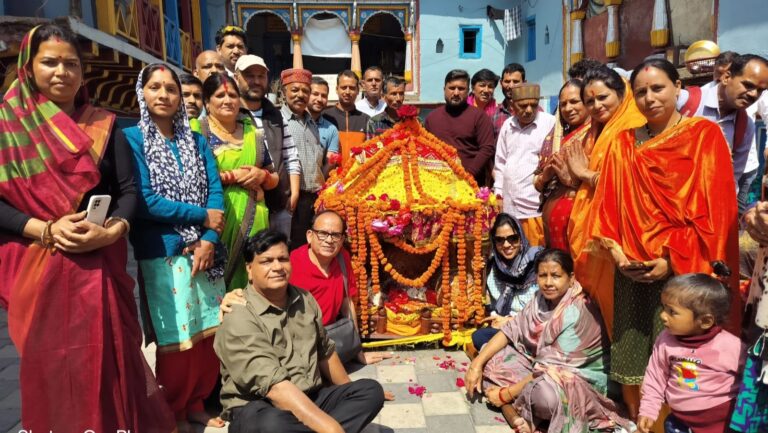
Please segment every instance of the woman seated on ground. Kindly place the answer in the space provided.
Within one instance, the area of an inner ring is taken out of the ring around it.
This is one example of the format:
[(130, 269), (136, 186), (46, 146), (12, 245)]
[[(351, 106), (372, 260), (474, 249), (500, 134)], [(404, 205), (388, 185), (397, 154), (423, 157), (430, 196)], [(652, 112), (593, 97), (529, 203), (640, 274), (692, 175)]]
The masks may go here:
[(545, 238), (547, 247), (570, 251), (567, 236), (567, 230), (575, 195), (581, 181), (571, 175), (567, 163), (566, 152), (569, 147), (576, 146), (581, 147), (586, 155), (590, 154), (594, 140), (590, 132), (591, 123), (589, 113), (581, 98), (583, 83), (580, 79), (571, 79), (564, 84), (559, 93), (558, 117), (559, 121), (548, 135), (541, 149), (539, 165), (535, 171), (534, 186), (541, 194), (541, 203), (540, 208), (544, 225)]
[(465, 381), (470, 398), (476, 392), (483, 392), (492, 404), (500, 408), (507, 422), (518, 432), (530, 432), (534, 429), (555, 432), (614, 431), (623, 428), (631, 432), (632, 423), (617, 414), (615, 404), (605, 397), (607, 382), (604, 360), (606, 343), (598, 310), (573, 276), (573, 262), (570, 256), (560, 250), (550, 249), (538, 254), (535, 265), (539, 290), (523, 311), (505, 325), (485, 346), (473, 361), (466, 374)]
[(473, 344), (478, 351), (499, 331), (503, 325), (521, 311), (532, 300), (537, 289), (534, 263), (535, 255), (543, 248), (531, 247), (518, 221), (507, 213), (501, 213), (496, 218), (490, 232), (490, 236), (494, 244), (488, 263), (489, 274), (487, 280), (487, 286), (490, 299), (490, 316), (484, 320), (491, 323), (490, 327), (479, 329), (471, 335)]

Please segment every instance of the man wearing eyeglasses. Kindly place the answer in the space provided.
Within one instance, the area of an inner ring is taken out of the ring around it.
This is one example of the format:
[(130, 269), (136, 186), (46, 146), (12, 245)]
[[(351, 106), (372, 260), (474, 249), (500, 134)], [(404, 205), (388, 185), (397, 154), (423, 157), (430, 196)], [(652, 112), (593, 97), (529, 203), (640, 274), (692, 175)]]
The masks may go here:
[[(346, 224), (340, 215), (333, 211), (325, 210), (315, 215), (312, 221), (311, 228), (306, 232), (307, 244), (292, 251), (290, 258), (293, 267), (304, 271), (291, 274), (290, 283), (311, 293), (320, 306), (322, 313), (324, 327), (333, 324), (343, 311), (345, 314), (348, 308), (354, 310), (358, 293), (357, 286), (352, 270), (350, 255), (343, 247), (346, 230)], [(363, 364), (375, 363), (392, 356), (390, 354), (359, 351), (356, 359)], [(345, 298), (344, 282), (346, 278), (350, 298)]]
[[(291, 273), (289, 283), (310, 292), (319, 305), (322, 312), (323, 327), (334, 323), (347, 308), (354, 310), (358, 293), (356, 281), (352, 272), (352, 266), (349, 253), (343, 248), (346, 230), (345, 222), (340, 215), (333, 211), (325, 210), (315, 215), (312, 220), (311, 227), (306, 233), (307, 243), (291, 252), (290, 257), (291, 266), (301, 272)], [(230, 313), (232, 304), (242, 304), (244, 300), (242, 291), (236, 289), (225, 296), (220, 307), (223, 313)], [(388, 353), (366, 352), (360, 351), (357, 356), (358, 361), (364, 364), (372, 364), (392, 356)], [(344, 280), (346, 279), (349, 298), (345, 297)]]

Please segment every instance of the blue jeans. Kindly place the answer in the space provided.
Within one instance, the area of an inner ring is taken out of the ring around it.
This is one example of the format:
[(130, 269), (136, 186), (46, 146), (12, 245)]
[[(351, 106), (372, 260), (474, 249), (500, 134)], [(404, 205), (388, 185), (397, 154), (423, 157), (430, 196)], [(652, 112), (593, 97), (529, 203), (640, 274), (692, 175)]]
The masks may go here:
[(494, 328), (490, 327), (482, 328), (476, 330), (471, 336), (474, 347), (479, 351), (491, 338), (499, 332), (499, 329)]
[(738, 207), (738, 212), (739, 216), (743, 215), (750, 203), (749, 197), (751, 188), (757, 176), (757, 169), (742, 174), (738, 181), (738, 193), (737, 197)]

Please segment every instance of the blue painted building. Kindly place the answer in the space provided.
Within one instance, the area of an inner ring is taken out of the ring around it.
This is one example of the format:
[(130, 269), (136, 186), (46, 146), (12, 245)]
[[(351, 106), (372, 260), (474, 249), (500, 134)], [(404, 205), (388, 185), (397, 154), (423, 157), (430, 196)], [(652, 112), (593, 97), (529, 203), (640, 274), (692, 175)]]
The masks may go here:
[(730, 50), (742, 53), (750, 53), (768, 57), (768, 7), (768, 3), (764, 0), (746, 0), (730, 1), (720, 0), (718, 6), (717, 43), (721, 50)]
[[(560, 2), (544, 1), (535, 2), (532, 7), (528, 2), (504, 0), (491, 0), (484, 2), (460, 0), (422, 0), (419, 4), (418, 34), (419, 38), (419, 61), (418, 72), (420, 79), (419, 100), (426, 102), (443, 102), (443, 80), (448, 71), (458, 68), (467, 70), (471, 74), (482, 68), (489, 68), (499, 75), (506, 64), (514, 62), (522, 64), (525, 68), (528, 81), (538, 83), (542, 86), (543, 105), (548, 109), (553, 108), (549, 97), (556, 95), (563, 81), (563, 53), (562, 12)], [(515, 40), (506, 41), (503, 10), (515, 5), (520, 6), (519, 35)], [(502, 11), (502, 15), (495, 19), (489, 18), (488, 6)], [(495, 96), (497, 101), (504, 99), (498, 87)]]

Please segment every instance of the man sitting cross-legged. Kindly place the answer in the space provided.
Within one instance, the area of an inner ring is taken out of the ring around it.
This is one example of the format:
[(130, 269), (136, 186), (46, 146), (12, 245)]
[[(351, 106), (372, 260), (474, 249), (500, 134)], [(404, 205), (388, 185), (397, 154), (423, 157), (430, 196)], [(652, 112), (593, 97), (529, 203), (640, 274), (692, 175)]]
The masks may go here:
[[(347, 317), (347, 309), (354, 311), (357, 299), (357, 285), (354, 277), (349, 253), (343, 247), (346, 231), (345, 222), (339, 214), (330, 210), (324, 210), (314, 216), (306, 233), (307, 244), (292, 251), (290, 255), (291, 265), (301, 271), (290, 276), (290, 284), (308, 291), (319, 304), (322, 312), (324, 326), (334, 325), (343, 311)], [(231, 305), (247, 303), (241, 289), (235, 289), (227, 294), (220, 305), (221, 313), (228, 313), (231, 309)], [(381, 352), (365, 352), (360, 349), (355, 358), (360, 364), (373, 364), (392, 357), (391, 353)], [(348, 286), (348, 297), (345, 293), (345, 279)]]
[(224, 409), (221, 417), (230, 421), (229, 431), (233, 433), (284, 432), (359, 432), (381, 411), (385, 395), (380, 384), (373, 380), (363, 379), (351, 382), (322, 324), (320, 307), (310, 294), (289, 284), (291, 268), (286, 235), (266, 229), (249, 239), (244, 253), (250, 284), (244, 291), (246, 305), (235, 304), (217, 331), (214, 346), (221, 363), (222, 381), (221, 399)]

